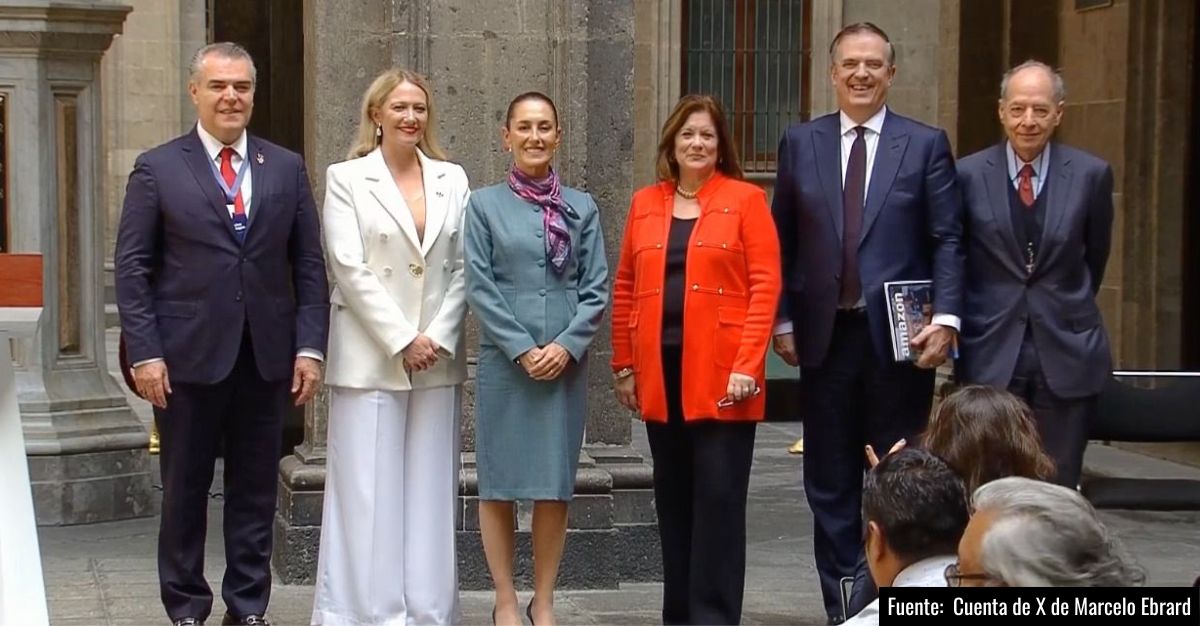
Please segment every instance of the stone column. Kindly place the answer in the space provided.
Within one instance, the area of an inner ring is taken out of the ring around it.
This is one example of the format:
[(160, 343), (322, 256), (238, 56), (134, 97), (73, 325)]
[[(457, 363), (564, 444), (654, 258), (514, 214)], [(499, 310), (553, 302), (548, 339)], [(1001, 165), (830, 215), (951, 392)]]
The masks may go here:
[(106, 2), (29, 0), (0, 6), (0, 86), (5, 100), (7, 152), (12, 158), (7, 182), (10, 193), (11, 250), (42, 253), (44, 260), (45, 310), (36, 336), (16, 343), (18, 391), (38, 524), (72, 524), (150, 515), (152, 511), (146, 433), (106, 370), (102, 288), (104, 237), (104, 172), (99, 61), (119, 31), (130, 8)]
[[(308, 164), (317, 188), (327, 165), (342, 159), (358, 120), (361, 93), (378, 72), (393, 64), (423, 72), (432, 83), (441, 141), (453, 160), (464, 166), (474, 188), (501, 181), (510, 158), (500, 150), (500, 129), (509, 99), (522, 91), (541, 90), (556, 100), (565, 136), (556, 163), (565, 183), (591, 192), (600, 207), (610, 266), (615, 269), (621, 233), (632, 190), (633, 106), (633, 2), (629, 0), (544, 0), (515, 3), (452, 3), (429, 0), (353, 7), (325, 0), (306, 3), (306, 91)], [(561, 578), (564, 587), (614, 587), (621, 581), (658, 578), (657, 535), (650, 495), (651, 467), (630, 447), (631, 415), (614, 402), (608, 368), (610, 341), (607, 325), (592, 344), (587, 443), (581, 457)], [(323, 468), (315, 457), (304, 463), (299, 454), (283, 461), (280, 516), (276, 525), (276, 565), (287, 582), (311, 581), (320, 511)], [(473, 447), (473, 383), (467, 382), (464, 410), (462, 500), (459, 528), (460, 579), (464, 589), (491, 586), (479, 539)], [(518, 511), (519, 546), (518, 578), (530, 581), (529, 510)], [(324, 419), (311, 419), (306, 441), (324, 442)], [(478, 342), (478, 327), (470, 320), (468, 334), (473, 351)]]

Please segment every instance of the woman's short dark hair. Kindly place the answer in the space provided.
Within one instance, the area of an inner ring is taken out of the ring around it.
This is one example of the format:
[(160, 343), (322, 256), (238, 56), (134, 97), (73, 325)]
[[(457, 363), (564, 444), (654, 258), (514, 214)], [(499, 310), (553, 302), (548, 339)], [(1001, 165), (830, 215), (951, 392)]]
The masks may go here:
[(661, 133), (656, 164), (656, 172), (659, 180), (679, 180), (679, 166), (674, 157), (675, 145), (675, 138), (693, 113), (704, 112), (709, 113), (717, 132), (718, 150), (717, 170), (732, 178), (744, 178), (736, 148), (731, 136), (723, 109), (717, 99), (707, 95), (686, 95), (680, 99), (665, 122)]
[(559, 126), (559, 118), (556, 106), (550, 97), (541, 92), (535, 91), (529, 91), (516, 96), (510, 103), (507, 108), (505, 119), (505, 127), (508, 128), (515, 111), (515, 107), (522, 102), (533, 100), (544, 102), (551, 108), (554, 118), (555, 125)]
[(980, 486), (995, 479), (1013, 476), (1042, 480), (1052, 479), (1056, 472), (1054, 464), (1045, 453), (1030, 409), (1023, 401), (1009, 392), (982, 385), (970, 385), (959, 389), (942, 401), (921, 437), (922, 446), (942, 458), (961, 475), (966, 484), (968, 493), (973, 493)]

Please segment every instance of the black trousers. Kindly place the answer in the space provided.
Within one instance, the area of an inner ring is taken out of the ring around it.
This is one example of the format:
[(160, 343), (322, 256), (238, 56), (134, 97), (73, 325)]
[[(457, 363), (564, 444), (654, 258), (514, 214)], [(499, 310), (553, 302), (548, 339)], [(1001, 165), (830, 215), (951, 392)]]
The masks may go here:
[(1096, 396), (1071, 399), (1058, 397), (1049, 387), (1041, 367), (1037, 349), (1031, 333), (1026, 332), (1019, 353), (1013, 377), (1009, 385), (1009, 391), (1024, 400), (1032, 409), (1042, 442), (1043, 448), (1055, 463), (1057, 472), (1054, 482), (1075, 489), (1079, 483), (1091, 420), (1096, 408)]
[(927, 423), (932, 401), (935, 372), (893, 362), (890, 355), (877, 356), (871, 341), (867, 319), (864, 313), (838, 312), (829, 351), (821, 366), (802, 368), (800, 387), (805, 443), (803, 478), (807, 499), (814, 518), (814, 551), (827, 617), (840, 620), (842, 615), (840, 579), (865, 573), (862, 549), (861, 491), (865, 464), (865, 445), (870, 444), (877, 450), (886, 451), (901, 437), (912, 441)]
[(226, 564), (221, 593), (229, 612), (238, 617), (266, 612), (271, 586), (272, 521), (275, 514), (282, 427), (289, 405), (290, 380), (264, 381), (259, 374), (248, 334), (246, 330), (237, 363), (226, 380), (210, 385), (173, 383), (166, 410), (154, 410), (160, 431), (160, 459), (163, 493), (158, 549), (158, 566), (162, 601), (171, 620), (189, 616), (204, 620), (211, 612), (213, 594), (203, 574), (209, 493), (218, 449), (224, 448), (224, 537)]
[(746, 501), (757, 423), (736, 423), (707, 420), (685, 423), (682, 415), (681, 350), (679, 346), (663, 346), (664, 381), (668, 402), (668, 424), (646, 423), (653, 462), (655, 503), (662, 549), (664, 578), (663, 624), (740, 624), (744, 589), (746, 552)]

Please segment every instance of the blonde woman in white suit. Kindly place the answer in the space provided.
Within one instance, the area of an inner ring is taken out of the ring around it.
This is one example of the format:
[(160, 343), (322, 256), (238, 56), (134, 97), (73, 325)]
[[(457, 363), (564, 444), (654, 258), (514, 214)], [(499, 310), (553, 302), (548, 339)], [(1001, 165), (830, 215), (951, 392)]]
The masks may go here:
[(448, 162), (436, 144), (432, 101), (423, 77), (397, 68), (379, 76), (364, 95), (360, 130), (349, 160), (328, 167), (323, 218), (326, 252), (334, 283), (326, 380), (330, 388), (330, 418), (324, 510), (312, 624), (451, 624), (459, 618), (453, 510), (458, 488), (461, 385), (466, 377), (462, 221), (470, 190), (462, 167)]

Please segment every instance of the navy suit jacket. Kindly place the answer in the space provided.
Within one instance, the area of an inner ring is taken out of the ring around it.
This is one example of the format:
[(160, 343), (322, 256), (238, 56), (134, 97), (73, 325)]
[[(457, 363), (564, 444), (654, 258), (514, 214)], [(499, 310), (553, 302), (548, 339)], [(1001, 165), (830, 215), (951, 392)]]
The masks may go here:
[(1107, 162), (1078, 149), (1057, 143), (1051, 145), (1045, 193), (1048, 193), (1042, 237), (1033, 273), (1027, 271), (1024, 255), (1015, 235), (1010, 210), (1008, 169), (1004, 142), (971, 155), (959, 161), (958, 176), (966, 213), (966, 298), (957, 375), (964, 382), (1008, 387), (1027, 328), (1031, 329), (1048, 387), (1061, 398), (1075, 398), (1099, 394), (1112, 369), (1110, 349), (1095, 296), (1101, 284), (1111, 245), (1113, 173)]
[(163, 357), (172, 382), (214, 384), (226, 378), (234, 367), (248, 326), (259, 373), (265, 381), (290, 378), (298, 348), (325, 351), (329, 316), (329, 293), (320, 240), (319, 222), (303, 161), (300, 155), (253, 136), (248, 137), (247, 150), (253, 187), (244, 244), (237, 241), (229, 214), (196, 130), (139, 155), (128, 181), (115, 252), (115, 284), (122, 329), (131, 363)]
[[(866, 197), (862, 231), (857, 250), (860, 276), (873, 345), (881, 360), (890, 360), (892, 353), (883, 283), (888, 281), (933, 279), (934, 314), (962, 315), (963, 289), (962, 215), (952, 153), (945, 132), (889, 111), (882, 126)], [(784, 289), (779, 317), (793, 320), (797, 352), (803, 367), (819, 367), (828, 353), (840, 289), (843, 225), (840, 119), (836, 113), (791, 126), (782, 138), (778, 152), (778, 171), (772, 210), (779, 233), (783, 265)]]

